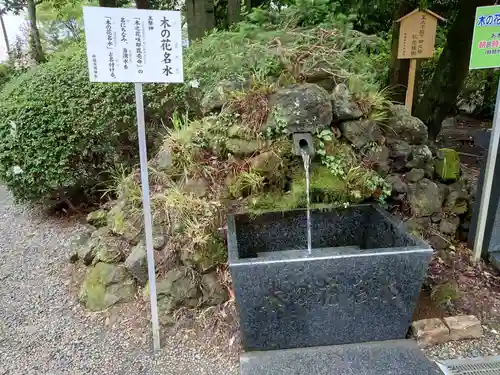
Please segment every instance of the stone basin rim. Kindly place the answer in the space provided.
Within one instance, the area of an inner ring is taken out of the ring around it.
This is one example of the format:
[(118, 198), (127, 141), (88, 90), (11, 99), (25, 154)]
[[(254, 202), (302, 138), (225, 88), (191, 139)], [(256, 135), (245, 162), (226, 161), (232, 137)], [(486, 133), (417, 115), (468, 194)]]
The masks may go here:
[[(295, 262), (307, 262), (331, 259), (362, 258), (367, 257), (430, 253), (434, 253), (432, 247), (421, 239), (407, 232), (406, 225), (383, 209), (376, 204), (370, 203), (354, 205), (347, 208), (329, 207), (318, 208), (310, 211), (313, 212), (329, 212), (333, 211), (338, 212), (347, 211), (354, 208), (370, 211), (379, 215), (381, 219), (390, 223), (395, 231), (411, 239), (413, 243), (403, 246), (382, 246), (370, 248), (359, 248), (353, 251), (351, 246), (344, 246), (346, 245), (327, 247), (332, 250), (332, 254), (324, 253), (314, 255), (315, 250), (326, 249), (321, 247), (313, 247), (312, 254), (307, 254), (307, 249), (303, 247), (292, 249), (287, 249), (306, 253), (299, 256), (295, 256), (284, 258), (276, 258), (272, 259), (260, 258), (256, 255), (251, 257), (240, 257), (238, 247), (238, 239), (236, 233), (236, 221), (238, 217), (250, 217), (247, 213), (236, 214), (228, 215), (227, 222), (228, 258), (230, 266), (245, 265), (268, 264), (275, 264)], [(307, 209), (300, 208), (291, 210), (263, 212), (261, 216), (277, 214), (303, 214)], [(286, 248), (278, 251), (281, 252), (287, 252)], [(346, 253), (342, 254), (343, 249)]]
[[(239, 259), (232, 259), (230, 264), (235, 266), (240, 265), (270, 264), (283, 263), (300, 262), (313, 261), (333, 259), (357, 258), (361, 257), (384, 256), (420, 253), (433, 253), (433, 248), (423, 248), (416, 246), (410, 247), (392, 248), (383, 252), (383, 248), (378, 249), (362, 250), (354, 254), (333, 255), (329, 256), (305, 256), (293, 258), (281, 259), (274, 259), (248, 258), (243, 260)], [(307, 249), (298, 249), (301, 250), (307, 251)], [(334, 249), (343, 249), (341, 247)]]

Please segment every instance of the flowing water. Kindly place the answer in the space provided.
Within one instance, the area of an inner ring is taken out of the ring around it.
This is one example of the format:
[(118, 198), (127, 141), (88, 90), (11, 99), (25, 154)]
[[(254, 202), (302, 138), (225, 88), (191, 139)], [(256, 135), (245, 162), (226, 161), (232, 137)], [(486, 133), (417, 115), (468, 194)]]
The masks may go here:
[(308, 254), (311, 255), (312, 246), (311, 243), (312, 242), (311, 237), (311, 225), (310, 202), (310, 166), (311, 158), (306, 149), (301, 149), (301, 154), (303, 161), (306, 178), (306, 185), (307, 207), (307, 238)]

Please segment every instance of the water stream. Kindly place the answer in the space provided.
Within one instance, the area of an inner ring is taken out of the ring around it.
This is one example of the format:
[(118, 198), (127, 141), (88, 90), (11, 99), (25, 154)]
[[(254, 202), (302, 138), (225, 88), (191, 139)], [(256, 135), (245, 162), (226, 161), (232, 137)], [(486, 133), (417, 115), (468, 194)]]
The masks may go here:
[(311, 226), (310, 203), (310, 168), (311, 158), (309, 154), (306, 149), (301, 149), (301, 154), (303, 161), (306, 178), (306, 185), (307, 207), (307, 238), (308, 254), (311, 255), (312, 246), (311, 243)]

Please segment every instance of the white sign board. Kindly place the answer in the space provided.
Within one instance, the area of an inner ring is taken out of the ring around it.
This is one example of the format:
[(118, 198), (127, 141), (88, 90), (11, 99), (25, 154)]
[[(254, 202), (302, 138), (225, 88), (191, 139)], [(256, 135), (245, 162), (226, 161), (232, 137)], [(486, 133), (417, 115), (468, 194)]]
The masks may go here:
[(136, 9), (95, 7), (83, 7), (87, 52), (90, 78), (91, 82), (179, 83), (183, 82), (181, 20), (180, 11), (140, 10)]

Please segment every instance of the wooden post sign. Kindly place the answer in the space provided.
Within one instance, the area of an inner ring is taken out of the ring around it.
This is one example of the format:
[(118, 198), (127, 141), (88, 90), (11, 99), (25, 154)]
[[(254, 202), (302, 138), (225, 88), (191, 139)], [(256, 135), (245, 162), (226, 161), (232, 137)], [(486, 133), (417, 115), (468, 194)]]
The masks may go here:
[(417, 9), (397, 20), (400, 24), (400, 29), (398, 51), (398, 59), (410, 59), (410, 64), (408, 80), (408, 84), (405, 104), (411, 114), (412, 108), (413, 96), (415, 83), (416, 67), (416, 59), (429, 58), (433, 56), (435, 44), (437, 24), (438, 19), (444, 21), (444, 18), (428, 10), (423, 10)]

